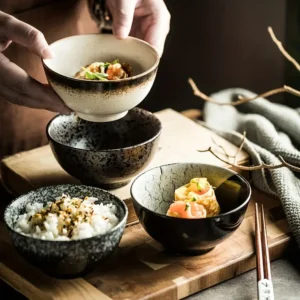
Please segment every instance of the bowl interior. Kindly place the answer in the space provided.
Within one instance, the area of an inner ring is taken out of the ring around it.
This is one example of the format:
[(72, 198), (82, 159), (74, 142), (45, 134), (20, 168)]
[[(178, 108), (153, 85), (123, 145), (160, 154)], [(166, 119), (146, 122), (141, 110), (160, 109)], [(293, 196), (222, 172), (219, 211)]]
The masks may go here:
[(111, 61), (118, 59), (122, 62), (129, 63), (133, 69), (133, 76), (141, 74), (151, 69), (157, 65), (159, 58), (157, 51), (147, 43), (135, 38), (130, 37), (124, 40), (118, 40), (113, 35), (105, 34), (87, 34), (68, 37), (57, 41), (50, 45), (54, 53), (55, 57), (52, 59), (45, 59), (44, 62), (47, 67), (55, 72), (68, 77), (73, 77), (81, 68), (94, 62), (104, 62)]
[(72, 115), (70, 116), (56, 116), (50, 123), (47, 131), (51, 139), (61, 144), (75, 148), (96, 151), (116, 149), (129, 147), (144, 143), (156, 137), (161, 132), (161, 123), (157, 117), (151, 113), (137, 108), (136, 108), (128, 112), (129, 113), (123, 118), (114, 122), (104, 123), (93, 123), (82, 120)]
[[(61, 185), (57, 186), (51, 186), (42, 188), (28, 193), (14, 200), (6, 209), (4, 215), (5, 224), (6, 223), (13, 231), (19, 215), (25, 213), (26, 206), (29, 202), (30, 204), (38, 202), (45, 205), (49, 202), (55, 201), (55, 198), (60, 196), (64, 193), (68, 194), (72, 197), (79, 197), (83, 198), (86, 196), (95, 197), (99, 199), (94, 203), (98, 204), (101, 203), (105, 204), (112, 203), (117, 206), (117, 211), (116, 215), (119, 219), (119, 224), (123, 222), (127, 215), (126, 205), (120, 199), (113, 195), (105, 191), (98, 188), (88, 186), (80, 185)], [(112, 231), (119, 226), (118, 225), (112, 229)]]
[(131, 190), (132, 196), (141, 206), (151, 211), (165, 216), (170, 204), (174, 201), (174, 190), (187, 183), (193, 178), (198, 177), (206, 177), (210, 183), (215, 189), (216, 196), (221, 208), (221, 214), (227, 213), (237, 208), (246, 204), (249, 200), (251, 191), (249, 183), (242, 177), (233, 171), (212, 165), (192, 163), (177, 163), (163, 166), (151, 169), (142, 174), (133, 182)]

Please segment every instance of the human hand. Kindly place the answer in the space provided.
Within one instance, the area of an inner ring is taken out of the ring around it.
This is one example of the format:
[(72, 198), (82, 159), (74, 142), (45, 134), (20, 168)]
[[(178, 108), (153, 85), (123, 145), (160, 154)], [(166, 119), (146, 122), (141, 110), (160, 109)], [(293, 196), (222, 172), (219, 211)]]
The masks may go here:
[(32, 78), (22, 69), (11, 61), (1, 53), (9, 46), (12, 41), (26, 47), (31, 51), (42, 58), (52, 58), (53, 54), (42, 33), (33, 27), (11, 16), (0, 11), (0, 99), (5, 100), (18, 105), (41, 109), (45, 109), (56, 112), (65, 113), (69, 113), (70, 111), (56, 94), (50, 87), (39, 82)]
[(170, 15), (163, 0), (107, 0), (106, 5), (112, 16), (113, 22), (113, 32), (116, 37), (121, 39), (125, 38), (129, 35), (142, 39), (146, 41), (158, 49), (159, 53), (162, 54), (164, 47), (165, 40), (170, 28)]

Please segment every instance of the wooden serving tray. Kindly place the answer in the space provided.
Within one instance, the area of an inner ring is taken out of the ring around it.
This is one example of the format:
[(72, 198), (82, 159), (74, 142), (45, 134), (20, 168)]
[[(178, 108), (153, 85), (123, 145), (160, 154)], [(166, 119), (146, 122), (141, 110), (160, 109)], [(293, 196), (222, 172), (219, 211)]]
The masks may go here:
[[(129, 208), (128, 224), (119, 246), (113, 255), (92, 272), (81, 278), (70, 280), (62, 280), (51, 278), (27, 263), (15, 252), (3, 223), (0, 221), (0, 277), (9, 284), (30, 299), (149, 299), (180, 299), (214, 285), (251, 269), (255, 267), (254, 240), (254, 200), (265, 205), (270, 255), (272, 260), (282, 256), (291, 241), (291, 234), (278, 200), (263, 194), (254, 189), (253, 196), (248, 208), (244, 221), (236, 232), (226, 241), (207, 254), (200, 256), (173, 256), (165, 252), (163, 248), (146, 233), (138, 222), (129, 195), (129, 185), (112, 192), (124, 200)], [(196, 161), (222, 165), (220, 161), (216, 160), (210, 153), (200, 154), (195, 149), (206, 148), (211, 144), (211, 132), (192, 121), (169, 109), (157, 113), (163, 124), (163, 133), (161, 141), (160, 150), (149, 167), (177, 161)], [(1, 165), (2, 177), (5, 185), (16, 195), (23, 193), (42, 186), (61, 183), (76, 183), (77, 181), (64, 172), (56, 162), (48, 146), (40, 148), (4, 159)], [(236, 147), (217, 136), (218, 141), (230, 152), (235, 153)], [(249, 156), (243, 151), (238, 158), (239, 163), (247, 162)]]

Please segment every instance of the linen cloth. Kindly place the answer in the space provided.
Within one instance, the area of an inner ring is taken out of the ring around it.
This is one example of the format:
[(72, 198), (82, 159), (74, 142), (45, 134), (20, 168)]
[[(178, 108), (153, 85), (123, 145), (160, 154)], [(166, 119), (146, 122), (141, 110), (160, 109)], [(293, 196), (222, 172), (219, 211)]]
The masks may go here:
[[(277, 156), (282, 156), (286, 162), (300, 168), (300, 108), (296, 109), (290, 108), (281, 104), (277, 104), (262, 98), (260, 98), (235, 107), (231, 106), (222, 106), (210, 102), (206, 102), (203, 110), (205, 126), (213, 130), (221, 136), (239, 147), (243, 137), (242, 133), (246, 131), (247, 138), (243, 149), (249, 153), (252, 161), (252, 165), (258, 165), (263, 163), (275, 165), (281, 163)], [(281, 202), (290, 227), (297, 242), (300, 248), (300, 181), (299, 177), (300, 173), (294, 172), (285, 167), (280, 169), (252, 171), (252, 176), (253, 184), (259, 189), (270, 194), (278, 196)], [(245, 89), (237, 88), (232, 88), (212, 94), (211, 97), (219, 102), (231, 102), (238, 94), (247, 97), (253, 97), (257, 95)]]

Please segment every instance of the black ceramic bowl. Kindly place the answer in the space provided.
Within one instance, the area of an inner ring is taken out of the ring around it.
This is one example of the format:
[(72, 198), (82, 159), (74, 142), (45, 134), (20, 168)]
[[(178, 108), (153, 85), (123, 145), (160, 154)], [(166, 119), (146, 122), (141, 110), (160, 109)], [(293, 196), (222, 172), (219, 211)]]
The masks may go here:
[(47, 134), (51, 148), (58, 162), (64, 170), (85, 184), (110, 189), (118, 188), (125, 185), (149, 164), (158, 147), (160, 134), (162, 129), (161, 123), (155, 115), (147, 111), (138, 108), (134, 108), (123, 118), (114, 122), (104, 123), (94, 123), (85, 121), (72, 116), (58, 116), (51, 120), (47, 127)]
[[(134, 181), (131, 188), (131, 194), (136, 213), (142, 225), (148, 234), (163, 245), (166, 249), (176, 253), (197, 254), (204, 253), (209, 251), (226, 239), (238, 228), (242, 221), (251, 196), (251, 188), (248, 182), (241, 176), (231, 170), (217, 166), (198, 163), (177, 163), (153, 168), (138, 176)], [(189, 182), (194, 177), (206, 177), (213, 187), (215, 187), (215, 193), (221, 208), (221, 212), (218, 216), (200, 219), (182, 219), (165, 216), (169, 206), (174, 200), (174, 193), (175, 189)]]
[[(103, 190), (97, 188), (80, 185), (60, 185), (56, 186), (45, 187), (28, 193), (14, 200), (6, 209), (4, 215), (4, 219), (12, 239), (14, 245), (23, 258), (40, 269), (51, 276), (65, 278), (69, 278), (76, 277), (83, 274), (91, 269), (99, 262), (112, 253), (118, 245), (123, 234), (127, 219), (128, 211), (126, 206), (123, 201), (111, 194)], [(67, 193), (72, 197), (79, 197), (92, 196), (99, 199), (94, 203), (105, 203), (103, 204), (113, 203), (117, 208), (116, 214), (119, 219), (119, 223), (115, 227), (105, 234), (83, 239), (67, 241), (44, 240), (22, 235), (15, 230), (15, 225), (19, 215), (25, 213), (25, 208), (27, 204), (37, 202), (45, 204), (50, 201), (54, 201), (56, 197), (61, 196), (63, 193)]]

